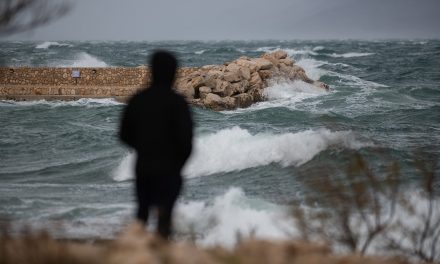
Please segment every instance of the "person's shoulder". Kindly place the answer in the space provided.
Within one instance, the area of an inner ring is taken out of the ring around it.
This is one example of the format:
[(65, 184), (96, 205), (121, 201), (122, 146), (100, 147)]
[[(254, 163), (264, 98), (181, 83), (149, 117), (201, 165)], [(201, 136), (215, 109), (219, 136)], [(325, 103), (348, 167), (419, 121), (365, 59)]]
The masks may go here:
[(173, 91), (172, 96), (174, 103), (176, 103), (180, 105), (188, 105), (188, 104), (184, 96), (175, 91)]
[(140, 90), (139, 90), (129, 99), (128, 104), (136, 104), (146, 100), (147, 98), (148, 100), (149, 95), (148, 95), (150, 92), (148, 88), (144, 88)]

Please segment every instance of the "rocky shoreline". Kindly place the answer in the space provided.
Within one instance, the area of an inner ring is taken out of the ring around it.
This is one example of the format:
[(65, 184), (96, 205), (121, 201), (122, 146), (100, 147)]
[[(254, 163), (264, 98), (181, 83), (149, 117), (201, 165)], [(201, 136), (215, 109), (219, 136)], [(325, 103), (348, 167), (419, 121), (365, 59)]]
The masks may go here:
[[(233, 61), (218, 65), (209, 65), (198, 68), (188, 67), (179, 68), (175, 84), (176, 90), (183, 95), (191, 105), (217, 111), (248, 107), (254, 103), (266, 100), (264, 91), (273, 81), (282, 80), (299, 80), (314, 85), (323, 89), (329, 89), (328, 85), (311, 79), (306, 75), (305, 71), (292, 60), (285, 51), (280, 50), (270, 53), (266, 53), (258, 58), (241, 57)], [(114, 67), (102, 68), (46, 68), (18, 67), (14, 68), (0, 67), (0, 99), (13, 100), (77, 100), (83, 98), (113, 98), (120, 101), (125, 101), (136, 92), (150, 84), (150, 69), (144, 66), (133, 68)]]
[(191, 104), (197, 106), (214, 110), (223, 110), (248, 107), (254, 103), (266, 100), (263, 90), (269, 85), (269, 80), (275, 79), (290, 80), (300, 80), (324, 89), (328, 90), (329, 86), (324, 83), (310, 79), (306, 74), (303, 68), (295, 64), (294, 60), (288, 57), (288, 55), (285, 51), (279, 50), (278, 51), (263, 54), (260, 58), (241, 57), (231, 62), (220, 65), (210, 65), (204, 66), (184, 77), (177, 80), (175, 85), (178, 91), (184, 95)]

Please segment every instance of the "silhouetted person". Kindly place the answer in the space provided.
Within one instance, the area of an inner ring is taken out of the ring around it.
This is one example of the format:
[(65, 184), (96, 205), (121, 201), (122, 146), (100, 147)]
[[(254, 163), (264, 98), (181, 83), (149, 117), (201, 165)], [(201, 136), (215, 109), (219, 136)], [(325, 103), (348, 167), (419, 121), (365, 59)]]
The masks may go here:
[(177, 94), (172, 88), (177, 68), (177, 60), (173, 55), (165, 51), (156, 51), (151, 59), (152, 75), (152, 83), (150, 87), (141, 91), (131, 98), (123, 114), (120, 130), (120, 139), (135, 150), (137, 154), (136, 169), (136, 193), (138, 204), (137, 218), (145, 224), (147, 223), (149, 211), (155, 207), (158, 212), (158, 223), (157, 232), (166, 239), (171, 235), (172, 211), (182, 186), (181, 171), (192, 150), (192, 120), (188, 105), (182, 96)]

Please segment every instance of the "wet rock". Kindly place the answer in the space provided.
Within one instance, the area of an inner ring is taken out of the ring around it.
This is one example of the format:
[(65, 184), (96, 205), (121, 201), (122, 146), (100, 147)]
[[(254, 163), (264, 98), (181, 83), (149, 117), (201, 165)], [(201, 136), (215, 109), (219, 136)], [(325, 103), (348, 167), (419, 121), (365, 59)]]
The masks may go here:
[(209, 87), (207, 86), (203, 86), (201, 87), (200, 87), (198, 91), (199, 91), (199, 95), (200, 99), (205, 99), (207, 94), (211, 93), (212, 91), (213, 90)]
[(254, 103), (254, 101), (252, 95), (245, 93), (240, 94), (235, 96), (234, 97), (236, 101), (236, 107), (244, 108), (248, 107)]
[(259, 58), (251, 60), (256, 63), (258, 71), (259, 70), (268, 70), (272, 68), (273, 67), (273, 63), (270, 61), (264, 58)]

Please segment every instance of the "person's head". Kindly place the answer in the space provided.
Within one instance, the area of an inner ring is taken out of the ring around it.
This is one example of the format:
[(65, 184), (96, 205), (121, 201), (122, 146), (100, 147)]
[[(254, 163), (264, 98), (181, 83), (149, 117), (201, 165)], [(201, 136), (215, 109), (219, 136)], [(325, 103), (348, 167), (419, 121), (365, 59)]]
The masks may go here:
[(173, 54), (167, 51), (163, 50), (155, 51), (151, 58), (151, 63), (150, 63), (152, 70), (152, 81), (153, 85), (158, 85), (162, 86), (171, 87), (174, 81), (178, 64), (177, 60)]

